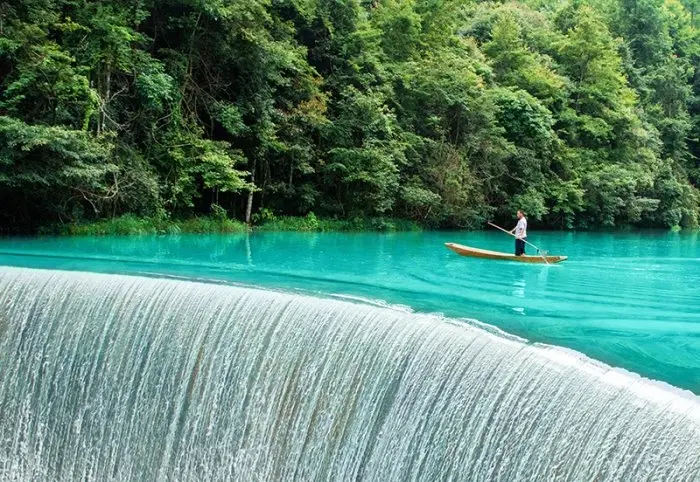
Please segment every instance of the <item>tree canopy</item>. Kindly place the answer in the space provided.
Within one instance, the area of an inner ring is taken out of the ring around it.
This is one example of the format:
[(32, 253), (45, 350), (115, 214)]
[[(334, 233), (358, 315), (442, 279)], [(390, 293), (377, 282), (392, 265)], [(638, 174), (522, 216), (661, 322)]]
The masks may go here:
[(429, 227), (480, 228), (485, 220), (511, 217), (514, 209), (523, 209), (542, 226), (567, 229), (625, 226), (658, 227), (697, 227), (700, 216), (700, 39), (697, 0), (523, 0), (510, 2), (463, 0), (0, 0), (0, 229), (30, 230), (45, 224), (100, 219), (128, 213), (140, 216), (185, 217), (214, 211), (248, 221), (259, 212), (337, 217), (392, 216), (414, 220)]

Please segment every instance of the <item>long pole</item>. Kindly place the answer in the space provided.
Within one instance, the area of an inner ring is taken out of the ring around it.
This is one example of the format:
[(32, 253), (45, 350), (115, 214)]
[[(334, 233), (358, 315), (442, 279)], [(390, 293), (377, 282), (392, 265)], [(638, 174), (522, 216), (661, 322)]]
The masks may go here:
[[(494, 224), (495, 223), (488, 222), (489, 225), (507, 234), (516, 238), (517, 239), (521, 239), (511, 232), (499, 226)], [(548, 265), (548, 261), (545, 255), (541, 254), (546, 252), (542, 250), (533, 244), (525, 240), (523, 240), (526, 244), (537, 250), (538, 254), (540, 254)]]

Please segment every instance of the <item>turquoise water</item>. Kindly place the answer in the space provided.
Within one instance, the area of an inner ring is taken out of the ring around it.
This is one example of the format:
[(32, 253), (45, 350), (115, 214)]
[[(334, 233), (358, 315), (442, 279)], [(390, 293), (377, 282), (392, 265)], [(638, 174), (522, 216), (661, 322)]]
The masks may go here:
[(700, 237), (696, 234), (649, 233), (637, 234), (586, 234), (532, 233), (529, 240), (555, 254), (567, 254), (571, 260), (558, 266), (532, 265), (462, 258), (444, 248), (444, 242), (456, 242), (477, 247), (510, 251), (512, 243), (500, 233), (298, 234), (294, 233), (256, 233), (249, 235), (106, 238), (0, 239), (0, 265), (102, 272), (144, 274), (230, 282), (329, 295), (355, 297), (455, 317), (474, 318), (530, 340), (571, 348), (594, 358), (700, 394)]

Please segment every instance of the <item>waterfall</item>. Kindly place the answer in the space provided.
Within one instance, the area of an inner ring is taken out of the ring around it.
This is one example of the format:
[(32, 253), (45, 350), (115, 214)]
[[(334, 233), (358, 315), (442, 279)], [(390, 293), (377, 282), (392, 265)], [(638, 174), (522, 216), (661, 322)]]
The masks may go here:
[(231, 286), (149, 278), (7, 268), (0, 268), (0, 480), (234, 480), (238, 481), (309, 480), (370, 480), (375, 481), (434, 480), (700, 480), (700, 397), (597, 363), (577, 354), (500, 335), (467, 323), (350, 302)]

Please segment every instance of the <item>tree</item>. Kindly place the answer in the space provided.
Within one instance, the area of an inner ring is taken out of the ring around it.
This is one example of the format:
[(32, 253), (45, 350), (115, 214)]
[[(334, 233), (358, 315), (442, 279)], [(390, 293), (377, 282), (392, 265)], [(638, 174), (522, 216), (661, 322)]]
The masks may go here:
[(481, 227), (485, 219), (510, 217), (515, 208), (524, 208), (543, 225), (560, 228), (696, 225), (699, 216), (700, 140), (700, 43), (696, 0), (518, 0), (510, 2), (474, 2), (470, 0), (176, 0), (148, 1), (21, 0), (0, 3), (0, 202), (0, 229), (30, 230), (57, 222), (80, 222), (124, 214), (185, 217), (214, 213), (252, 221), (256, 212), (340, 217), (403, 216), (433, 227)]

